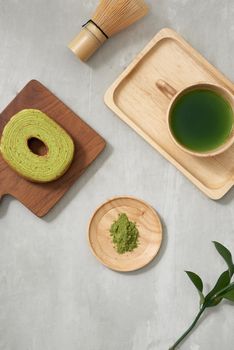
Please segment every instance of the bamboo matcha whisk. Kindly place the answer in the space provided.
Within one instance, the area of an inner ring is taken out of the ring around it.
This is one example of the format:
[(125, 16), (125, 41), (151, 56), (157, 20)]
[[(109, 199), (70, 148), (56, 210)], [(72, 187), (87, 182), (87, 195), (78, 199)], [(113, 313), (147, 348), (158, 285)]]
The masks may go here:
[(69, 45), (69, 47), (77, 57), (84, 61), (88, 60), (101, 45), (109, 38), (120, 31), (129, 26), (147, 14), (148, 8), (144, 1), (145, 0), (100, 0), (97, 8), (91, 20), (90, 20), (83, 26), (83, 30), (79, 33)]

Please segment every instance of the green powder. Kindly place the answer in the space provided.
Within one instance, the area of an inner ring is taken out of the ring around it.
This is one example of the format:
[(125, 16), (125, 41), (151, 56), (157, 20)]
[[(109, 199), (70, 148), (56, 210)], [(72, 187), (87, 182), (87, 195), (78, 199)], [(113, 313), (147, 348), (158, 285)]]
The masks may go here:
[(134, 249), (138, 247), (138, 242), (139, 232), (137, 228), (135, 223), (130, 221), (129, 220), (126, 214), (122, 213), (123, 214), (119, 214), (119, 216), (118, 220), (113, 223), (110, 229), (110, 231), (115, 248), (119, 254), (124, 254), (124, 253), (133, 251)]

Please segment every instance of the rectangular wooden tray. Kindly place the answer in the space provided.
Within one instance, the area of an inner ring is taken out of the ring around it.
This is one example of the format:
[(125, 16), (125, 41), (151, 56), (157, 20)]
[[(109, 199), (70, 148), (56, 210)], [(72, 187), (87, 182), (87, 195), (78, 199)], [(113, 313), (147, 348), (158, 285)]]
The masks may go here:
[(6, 194), (10, 194), (22, 203), (38, 217), (42, 217), (47, 214), (62, 197), (71, 187), (74, 183), (103, 150), (105, 146), (105, 142), (103, 138), (82, 120), (61, 101), (39, 82), (35, 80), (31, 80), (19, 93), (0, 115), (0, 136), (4, 127), (11, 117), (21, 110), (29, 108), (38, 109), (44, 112), (64, 128), (70, 135), (73, 139), (75, 146), (75, 154), (71, 166), (65, 174), (57, 180), (49, 183), (33, 183), (21, 177), (8, 166), (0, 155), (0, 198)]
[(159, 32), (140, 54), (135, 59), (107, 91), (105, 97), (105, 102), (109, 108), (113, 111), (174, 165), (202, 191), (209, 197), (216, 200), (224, 196), (234, 184), (234, 146), (221, 155), (210, 158), (200, 158), (188, 155), (178, 148), (171, 139), (167, 131), (165, 118), (167, 109), (169, 104), (169, 99), (158, 90), (155, 84), (158, 79), (162, 79), (166, 81), (178, 91), (191, 84), (204, 81), (218, 84), (227, 88), (234, 94), (234, 85), (195, 50), (182, 38), (171, 29), (164, 29)]

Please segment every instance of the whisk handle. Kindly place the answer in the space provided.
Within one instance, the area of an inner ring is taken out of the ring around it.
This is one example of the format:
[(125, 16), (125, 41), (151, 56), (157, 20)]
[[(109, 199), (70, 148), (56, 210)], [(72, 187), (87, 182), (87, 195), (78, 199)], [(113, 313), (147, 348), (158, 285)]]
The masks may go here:
[(75, 55), (83, 61), (87, 61), (94, 53), (108, 38), (106, 34), (92, 21), (88, 21), (84, 26), (82, 31), (75, 37), (69, 45), (69, 47)]

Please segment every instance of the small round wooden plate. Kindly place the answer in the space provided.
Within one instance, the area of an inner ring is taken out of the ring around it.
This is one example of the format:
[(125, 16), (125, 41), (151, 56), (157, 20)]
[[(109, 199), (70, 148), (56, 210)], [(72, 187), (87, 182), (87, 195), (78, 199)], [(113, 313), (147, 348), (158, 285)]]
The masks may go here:
[[(96, 258), (106, 266), (114, 270), (125, 272), (137, 270), (144, 267), (152, 261), (157, 254), (161, 245), (162, 239), (162, 226), (158, 215), (154, 209), (142, 200), (130, 197), (116, 197), (101, 205), (96, 211), (90, 221), (88, 233), (88, 238), (91, 249)], [(132, 252), (122, 254), (118, 254), (113, 245), (109, 230), (113, 222), (118, 219), (119, 213), (126, 213), (130, 221), (135, 222), (139, 231), (139, 246)]]

